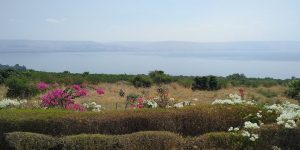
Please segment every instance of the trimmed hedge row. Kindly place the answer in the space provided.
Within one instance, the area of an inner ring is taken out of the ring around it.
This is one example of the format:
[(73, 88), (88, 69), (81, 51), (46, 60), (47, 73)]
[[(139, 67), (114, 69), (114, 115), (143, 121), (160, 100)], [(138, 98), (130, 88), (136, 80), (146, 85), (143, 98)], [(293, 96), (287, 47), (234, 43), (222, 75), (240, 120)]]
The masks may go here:
[[(256, 114), (260, 108), (253, 106), (226, 106), (202, 105), (180, 109), (135, 110), (127, 111), (110, 111), (101, 113), (91, 112), (76, 112), (57, 110), (26, 110), (22, 109), (8, 110), (0, 110), (0, 134), (17, 131), (40, 133), (52, 135), (70, 135), (86, 133), (97, 134), (126, 134), (141, 131), (168, 131), (189, 136), (194, 136), (215, 131), (225, 131), (232, 126), (241, 126), (244, 122), (244, 117), (251, 113)], [(275, 116), (266, 113), (262, 116), (267, 116), (263, 122), (267, 123), (275, 120)]]
[(29, 150), (40, 149), (38, 150), (47, 149), (70, 150), (91, 150), (95, 149), (104, 150), (138, 150), (142, 149), (149, 150), (181, 149), (191, 150), (192, 149), (228, 149), (232, 150), (247, 149), (256, 149), (261, 150), (270, 149), (274, 146), (277, 146), (283, 149), (300, 149), (300, 144), (298, 140), (300, 137), (300, 129), (282, 129), (276, 126), (270, 126), (268, 125), (259, 130), (260, 136), (259, 141), (253, 142), (237, 133), (227, 132), (214, 132), (194, 137), (186, 137), (184, 138), (177, 134), (163, 131), (155, 131), (139, 132), (130, 134), (118, 135), (83, 134), (61, 137), (53, 137), (46, 135), (23, 132), (14, 132), (6, 134), (5, 139), (6, 147), (0, 147), (2, 149)]

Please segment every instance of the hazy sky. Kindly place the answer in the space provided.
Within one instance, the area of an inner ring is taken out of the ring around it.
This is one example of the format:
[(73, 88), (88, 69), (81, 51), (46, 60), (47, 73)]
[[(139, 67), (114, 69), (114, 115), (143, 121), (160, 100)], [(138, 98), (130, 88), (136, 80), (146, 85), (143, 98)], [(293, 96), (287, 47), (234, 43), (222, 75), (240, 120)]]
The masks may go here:
[(300, 0), (0, 0), (0, 39), (28, 39), (51, 40), (81, 40), (104, 41), (194, 41), (202, 42), (233, 41), (264, 41), (285, 40), (300, 41)]

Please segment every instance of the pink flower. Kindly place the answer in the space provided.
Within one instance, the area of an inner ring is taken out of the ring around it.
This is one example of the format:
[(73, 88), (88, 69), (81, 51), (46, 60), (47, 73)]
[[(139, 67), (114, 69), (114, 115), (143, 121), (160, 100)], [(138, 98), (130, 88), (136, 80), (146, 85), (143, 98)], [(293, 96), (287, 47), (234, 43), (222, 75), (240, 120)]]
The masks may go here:
[(145, 106), (143, 105), (144, 99), (141, 97), (140, 96), (137, 100), (137, 104), (136, 107), (139, 108), (143, 108)]
[(87, 91), (83, 89), (76, 91), (75, 96), (79, 97), (82, 96), (86, 96), (87, 95)]
[(78, 111), (82, 111), (80, 112), (85, 111), (85, 108), (79, 104), (75, 103), (70, 104), (66, 105), (66, 109), (71, 110)]
[(103, 88), (100, 88), (96, 89), (96, 92), (100, 95), (104, 95), (105, 94), (105, 90)]
[(73, 85), (72, 88), (76, 90), (81, 90), (81, 87), (78, 85)]
[(36, 85), (37, 89), (41, 90), (45, 90), (50, 86), (44, 82), (40, 82)]
[(80, 86), (75, 85), (70, 88), (66, 88), (65, 90), (59, 89), (57, 89), (50, 91), (43, 96), (41, 97), (42, 101), (42, 106), (47, 107), (56, 107), (65, 109), (69, 109), (77, 111), (84, 111), (84, 109), (81, 105), (77, 104), (75, 104), (74, 99), (74, 98), (84, 96), (87, 94), (86, 90), (81, 88)]

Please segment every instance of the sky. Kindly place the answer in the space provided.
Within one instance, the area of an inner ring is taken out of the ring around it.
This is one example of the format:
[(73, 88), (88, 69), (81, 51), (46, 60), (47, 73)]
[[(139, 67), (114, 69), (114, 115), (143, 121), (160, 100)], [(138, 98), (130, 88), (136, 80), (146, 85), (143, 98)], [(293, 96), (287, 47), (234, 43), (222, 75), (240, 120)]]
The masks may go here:
[(205, 42), (246, 41), (300, 41), (300, 0), (0, 0), (0, 39), (28, 39), (41, 40), (96, 41), (106, 42), (115, 41), (182, 41)]

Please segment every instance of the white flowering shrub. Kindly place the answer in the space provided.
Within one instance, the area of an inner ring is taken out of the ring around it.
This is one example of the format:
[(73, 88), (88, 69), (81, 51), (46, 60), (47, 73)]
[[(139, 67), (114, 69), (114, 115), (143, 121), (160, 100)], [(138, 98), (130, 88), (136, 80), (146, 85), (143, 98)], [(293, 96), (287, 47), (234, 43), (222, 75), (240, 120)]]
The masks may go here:
[(151, 100), (145, 100), (143, 104), (145, 108), (157, 108), (158, 106), (159, 105), (155, 102), (157, 101)]
[[(276, 120), (278, 125), (281, 125), (286, 128), (296, 128), (298, 124), (296, 123), (300, 121), (300, 106), (295, 104), (292, 104), (287, 102), (283, 104), (264, 105), (264, 110), (265, 110), (270, 113), (275, 112), (278, 116)], [(261, 125), (265, 124), (260, 120), (263, 118), (262, 111), (260, 110), (255, 114), (250, 114), (243, 118), (246, 120), (243, 127), (231, 127), (227, 130), (230, 132), (234, 132), (239, 133), (243, 136), (248, 137), (250, 141), (256, 141), (259, 137), (259, 135), (255, 133), (255, 130), (259, 129)], [(249, 105), (254, 105), (255, 103), (254, 101), (250, 101), (242, 100), (241, 97), (236, 94), (230, 94), (228, 99), (226, 99), (222, 100), (218, 99), (212, 102), (212, 105), (221, 104), (233, 105), (240, 104), (246, 105), (251, 104)]]
[(287, 102), (283, 104), (280, 104), (267, 105), (263, 106), (269, 111), (267, 112), (274, 112), (278, 114), (279, 115), (276, 120), (278, 125), (281, 125), (285, 127), (286, 128), (296, 128), (297, 126), (296, 122), (300, 120), (300, 106), (295, 104), (292, 104), (288, 102)]
[(244, 122), (244, 125), (243, 129), (239, 130), (241, 129), (238, 127), (234, 127), (236, 128), (231, 127), (227, 130), (230, 132), (235, 132), (239, 133), (243, 136), (249, 138), (249, 140), (254, 142), (255, 141), (259, 138), (259, 135), (255, 133), (252, 132), (256, 129), (259, 129), (260, 127), (257, 123), (253, 123), (249, 121), (245, 121), (247, 122)]
[(0, 101), (0, 109), (11, 108), (19, 108), (24, 106), (27, 102), (27, 100), (23, 100), (11, 99), (4, 99)]
[(225, 100), (219, 99), (217, 99), (211, 103), (214, 105), (219, 104), (226, 104), (230, 105), (243, 104), (254, 105), (255, 103), (255, 101), (251, 100), (253, 101), (242, 100), (241, 96), (240, 96), (237, 94), (230, 94), (229, 97), (229, 99), (223, 99)]
[(103, 108), (103, 107), (95, 102), (91, 102), (89, 103), (84, 103), (83, 105), (85, 109), (89, 111), (100, 112)]
[(184, 102), (180, 102), (173, 105), (175, 108), (181, 108), (185, 106), (189, 106), (194, 105), (191, 101), (182, 101)]

